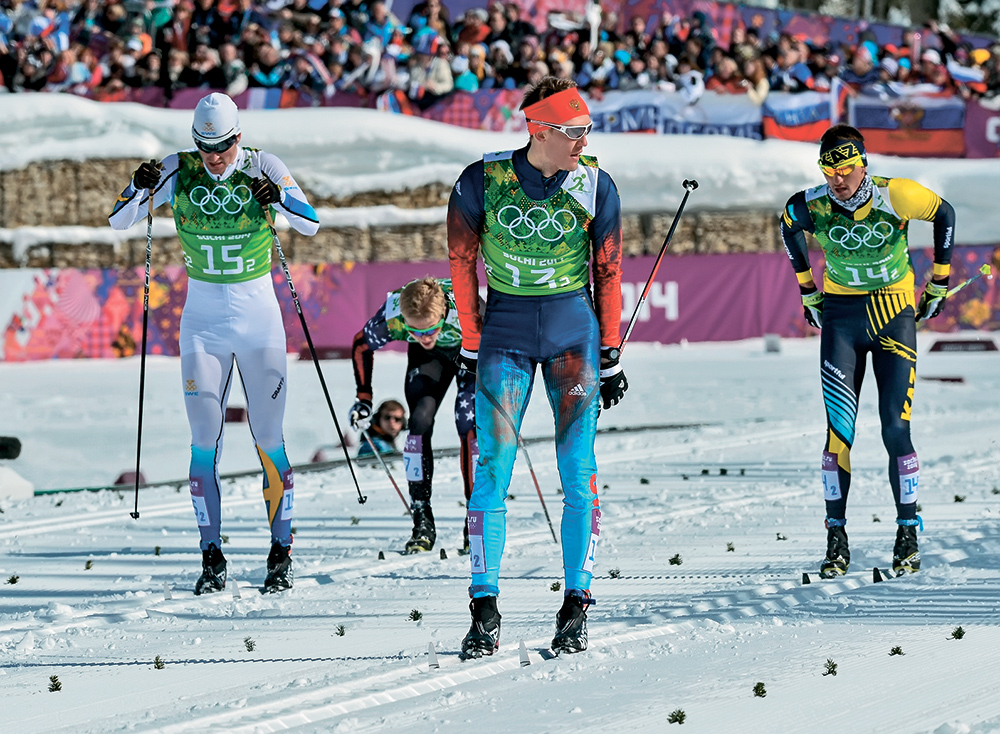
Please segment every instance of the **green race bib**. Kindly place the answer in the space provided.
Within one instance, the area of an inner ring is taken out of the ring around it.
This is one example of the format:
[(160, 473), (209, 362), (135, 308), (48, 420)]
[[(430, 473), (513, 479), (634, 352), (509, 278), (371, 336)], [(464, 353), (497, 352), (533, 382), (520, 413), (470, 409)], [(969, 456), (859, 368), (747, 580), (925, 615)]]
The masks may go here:
[[(236, 170), (224, 181), (215, 181), (206, 170), (197, 152), (180, 152), (173, 206), (173, 211), (189, 277), (198, 280), (220, 283), (244, 282), (270, 273), (272, 237), (263, 210), (250, 193), (251, 176), (246, 171)], [(244, 159), (249, 166), (249, 155)]]
[(589, 284), (588, 264), (590, 253), (589, 225), (595, 213), (598, 170), (596, 158), (581, 156), (578, 170), (569, 173), (559, 191), (545, 201), (536, 201), (526, 196), (517, 178), (512, 161), (512, 151), (484, 156), (485, 184), (484, 188), (485, 224), (482, 236), (482, 252), (489, 285), (499, 291), (519, 295), (546, 295), (576, 290)]

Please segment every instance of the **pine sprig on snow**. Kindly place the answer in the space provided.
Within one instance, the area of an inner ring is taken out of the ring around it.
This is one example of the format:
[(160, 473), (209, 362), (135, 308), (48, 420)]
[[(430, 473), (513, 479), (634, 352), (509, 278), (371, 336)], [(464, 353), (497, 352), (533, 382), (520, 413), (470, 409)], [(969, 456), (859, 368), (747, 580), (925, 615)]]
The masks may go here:
[(685, 722), (686, 716), (685, 712), (681, 709), (677, 709), (669, 714), (667, 721), (668, 723), (673, 724), (673, 723), (682, 724)]
[(49, 683), (48, 692), (57, 692), (62, 690), (62, 685), (59, 680), (57, 675), (52, 675), (49, 679)]
[(837, 676), (837, 671), (838, 665), (831, 659), (827, 659), (825, 665), (825, 672), (822, 674), (825, 676), (829, 675), (833, 676)]
[(763, 682), (757, 682), (753, 688), (753, 692), (754, 696), (764, 698), (767, 694), (765, 686)]

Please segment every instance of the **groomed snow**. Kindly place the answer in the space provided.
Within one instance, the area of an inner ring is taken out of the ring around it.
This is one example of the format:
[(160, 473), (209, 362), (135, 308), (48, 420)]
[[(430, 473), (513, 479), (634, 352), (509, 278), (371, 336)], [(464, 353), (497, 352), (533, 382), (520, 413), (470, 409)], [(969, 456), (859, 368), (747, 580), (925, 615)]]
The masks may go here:
[[(259, 596), (268, 541), (257, 477), (225, 483), (223, 546), (241, 595), (192, 596), (199, 565), (196, 528), (185, 487), (142, 490), (139, 520), (131, 520), (132, 491), (56, 494), (0, 503), (0, 578), (3, 603), (0, 609), (0, 689), (3, 731), (444, 732), (673, 731), (671, 712), (684, 710), (683, 732), (930, 732), (946, 734), (1000, 732), (1000, 610), (1000, 494), (995, 407), (1000, 381), (998, 353), (928, 354), (934, 336), (921, 334), (918, 371), (918, 378), (913, 415), (914, 442), (921, 459), (922, 573), (874, 585), (871, 567), (888, 565), (895, 528), (871, 375), (862, 394), (848, 525), (854, 558), (845, 579), (819, 582), (815, 574), (825, 543), (819, 464), (825, 431), (818, 376), (818, 339), (784, 341), (780, 354), (766, 353), (762, 341), (666, 347), (630, 344), (623, 361), (632, 386), (623, 403), (602, 416), (601, 427), (697, 423), (701, 425), (632, 433), (602, 432), (597, 447), (604, 518), (590, 617), (591, 649), (580, 655), (544, 660), (561, 594), (550, 589), (562, 577), (559, 558), (522, 458), (515, 467), (500, 599), (503, 627), (500, 653), (482, 661), (460, 662), (456, 651), (468, 627), (468, 560), (456, 555), (464, 513), (456, 458), (438, 459), (434, 500), (441, 544), (449, 555), (400, 556), (409, 521), (381, 469), (359, 466), (363, 506), (344, 467), (296, 476), (295, 588), (279, 595)], [(6, 432), (22, 436), (23, 457), (5, 464), (43, 484), (87, 483), (129, 467), (134, 438), (137, 360), (1, 365)], [(143, 463), (156, 478), (184, 477), (186, 435), (176, 360), (151, 360)], [(292, 365), (286, 436), (295, 463), (329, 440), (331, 428), (312, 363)], [(529, 446), (548, 508), (558, 523), (560, 499), (551, 441)], [(375, 390), (398, 395), (404, 367), (402, 354), (377, 355)], [(544, 438), (552, 432), (549, 408), (537, 393), (526, 418), (524, 436)], [(339, 410), (349, 405), (350, 364), (323, 362)], [(238, 457), (251, 442), (245, 425), (230, 425), (225, 456)], [(446, 414), (436, 433), (442, 445), (456, 445)], [(519, 665), (518, 642), (524, 641), (531, 665)], [(428, 646), (433, 644), (440, 668), (429, 668)], [(837, 676), (825, 675), (827, 659), (837, 663)], [(54, 674), (63, 690), (47, 691)], [(767, 697), (752, 694), (759, 681)]]

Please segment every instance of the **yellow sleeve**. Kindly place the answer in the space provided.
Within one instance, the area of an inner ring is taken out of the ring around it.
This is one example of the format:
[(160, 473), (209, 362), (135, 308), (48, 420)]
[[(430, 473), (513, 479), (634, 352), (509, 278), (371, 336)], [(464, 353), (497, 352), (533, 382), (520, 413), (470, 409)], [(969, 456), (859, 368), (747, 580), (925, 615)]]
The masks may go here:
[(932, 221), (936, 215), (941, 199), (937, 194), (913, 180), (902, 178), (891, 178), (888, 187), (890, 203), (897, 214), (904, 220), (915, 220)]

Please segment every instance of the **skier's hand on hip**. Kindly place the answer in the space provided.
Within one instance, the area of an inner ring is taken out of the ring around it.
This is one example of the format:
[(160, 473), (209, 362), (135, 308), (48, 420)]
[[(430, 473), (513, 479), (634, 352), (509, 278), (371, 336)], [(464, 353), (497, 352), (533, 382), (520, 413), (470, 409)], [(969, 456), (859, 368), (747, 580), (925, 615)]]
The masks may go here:
[(921, 322), (939, 315), (943, 309), (946, 301), (948, 290), (948, 278), (933, 280), (926, 285), (917, 306), (916, 313), (916, 322)]
[(140, 164), (133, 175), (133, 184), (136, 189), (155, 189), (160, 179), (163, 164), (153, 159)]
[(372, 414), (372, 401), (367, 399), (359, 398), (352, 407), (349, 415), (350, 425), (356, 430), (361, 431), (366, 430), (370, 425), (370, 418)]
[(455, 359), (459, 372), (459, 376), (464, 379), (475, 376), (477, 372), (478, 358), (478, 351), (472, 351), (468, 350), (463, 347)]
[(822, 327), (824, 299), (824, 293), (820, 291), (813, 285), (809, 291), (803, 286), (801, 294), (805, 319), (809, 325), (818, 329)]
[(270, 205), (280, 202), (281, 194), (277, 185), (265, 176), (252, 179), (250, 187), (252, 194), (260, 205), (265, 208)]
[(600, 362), (600, 384), (599, 389), (603, 408), (607, 409), (618, 404), (621, 400), (628, 388), (628, 382), (622, 367), (619, 363), (620, 357), (620, 350), (616, 347), (602, 347)]

